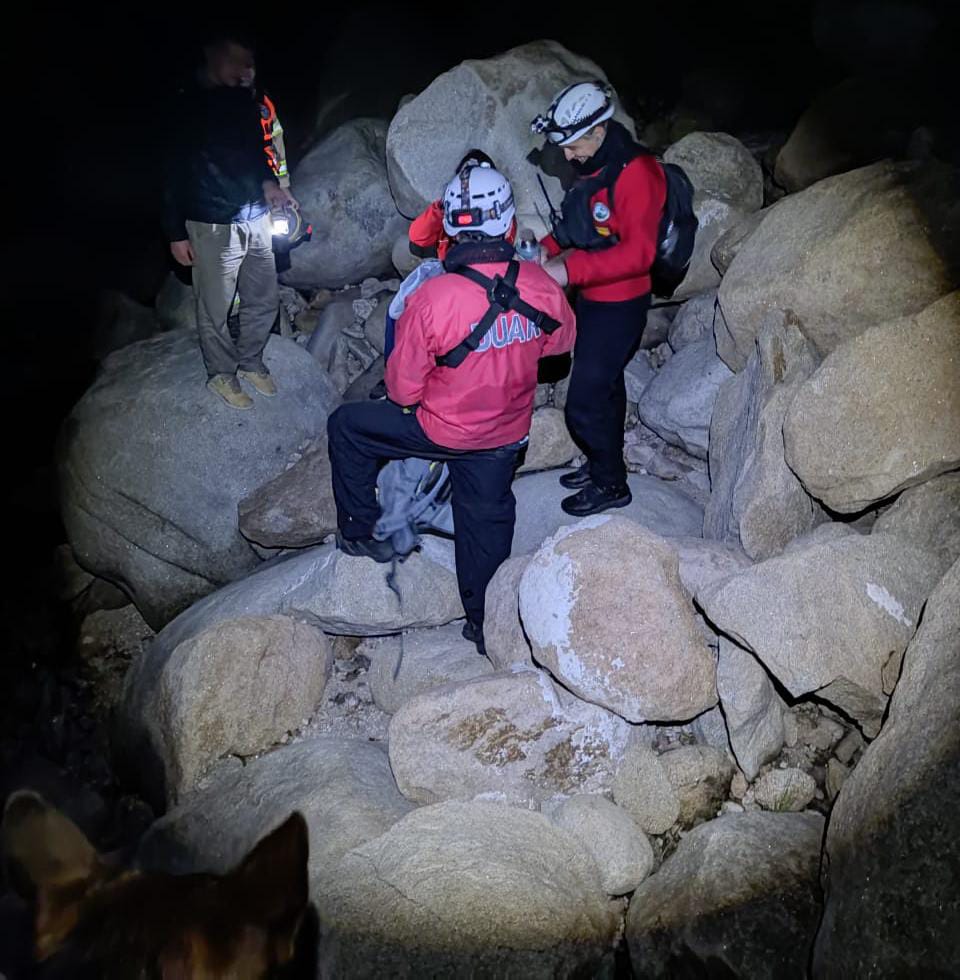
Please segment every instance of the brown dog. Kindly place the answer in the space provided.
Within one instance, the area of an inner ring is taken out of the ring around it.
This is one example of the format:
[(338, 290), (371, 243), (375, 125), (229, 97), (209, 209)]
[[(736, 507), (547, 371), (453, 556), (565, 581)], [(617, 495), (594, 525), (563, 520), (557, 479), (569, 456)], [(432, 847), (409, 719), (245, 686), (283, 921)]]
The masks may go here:
[(292, 960), (297, 931), (308, 905), (308, 835), (304, 819), (298, 812), (261, 840), (235, 869), (226, 875), (198, 874), (178, 876), (127, 871), (111, 866), (72, 822), (34, 792), (20, 791), (9, 797), (2, 821), (2, 853), (11, 885), (35, 907), (35, 954), (38, 961), (62, 962), (70, 975), (175, 980), (254, 980), (270, 977)]

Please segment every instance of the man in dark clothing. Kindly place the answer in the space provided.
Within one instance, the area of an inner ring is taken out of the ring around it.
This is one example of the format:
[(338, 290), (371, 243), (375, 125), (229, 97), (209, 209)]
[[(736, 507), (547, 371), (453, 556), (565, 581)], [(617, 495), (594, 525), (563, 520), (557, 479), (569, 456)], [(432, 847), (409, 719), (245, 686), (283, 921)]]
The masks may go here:
[[(174, 122), (173, 145), (169, 147), (164, 196), (164, 225), (173, 256), (181, 265), (193, 267), (200, 343), (208, 375), (208, 387), (234, 409), (251, 408), (253, 401), (240, 385), (240, 379), (249, 381), (257, 392), (271, 397), (277, 388), (261, 357), (280, 307), (269, 210), (298, 206), (288, 188), (281, 130), (271, 103), (254, 90), (255, 68), (253, 51), (246, 42), (222, 35), (204, 47), (205, 62), (194, 84), (181, 94)], [(239, 295), (239, 330), (234, 338), (227, 321)]]
[(650, 269), (656, 254), (658, 229), (666, 197), (666, 181), (660, 164), (613, 117), (615, 109), (611, 88), (600, 82), (582, 82), (568, 87), (557, 96), (547, 113), (533, 122), (534, 131), (546, 133), (549, 140), (560, 148), (579, 176), (564, 198), (562, 218), (553, 234), (543, 240), (547, 271), (561, 286), (578, 286), (577, 337), (565, 416), (570, 433), (588, 458), (583, 467), (560, 478), (563, 485), (578, 492), (561, 501), (564, 511), (579, 517), (630, 504), (631, 500), (623, 457), (623, 431), (627, 401), (623, 371), (639, 347), (650, 303), (651, 283)]

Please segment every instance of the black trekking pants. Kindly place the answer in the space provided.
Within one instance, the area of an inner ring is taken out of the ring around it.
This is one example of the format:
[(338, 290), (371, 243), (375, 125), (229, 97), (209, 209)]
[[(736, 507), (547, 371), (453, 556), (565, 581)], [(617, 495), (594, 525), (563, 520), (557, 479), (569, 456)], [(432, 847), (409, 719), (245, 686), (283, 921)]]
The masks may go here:
[(581, 450), (587, 457), (593, 482), (604, 488), (626, 483), (626, 469), (623, 459), (623, 437), (627, 403), (624, 370), (639, 348), (651, 299), (648, 295), (624, 302), (594, 302), (580, 299), (577, 304), (577, 333), (571, 377), (565, 410), (568, 429)]
[(515, 522), (515, 499), (511, 487), (525, 442), (494, 449), (470, 451), (449, 449), (433, 443), (424, 433), (413, 411), (407, 412), (390, 401), (368, 401), (343, 404), (328, 419), (328, 439), (339, 530), (346, 539), (369, 537), (380, 514), (375, 492), (379, 470), (386, 461), (411, 457), (445, 461), (450, 471), (457, 575), (461, 598), (468, 620), (482, 627), (486, 589), (493, 575), (510, 553)]

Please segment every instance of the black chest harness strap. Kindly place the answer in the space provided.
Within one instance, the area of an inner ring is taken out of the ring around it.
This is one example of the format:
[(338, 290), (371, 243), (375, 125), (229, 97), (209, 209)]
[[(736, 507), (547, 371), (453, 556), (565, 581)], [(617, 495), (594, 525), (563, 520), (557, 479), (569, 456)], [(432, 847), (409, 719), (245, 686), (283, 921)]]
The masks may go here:
[(490, 306), (480, 321), (466, 338), (445, 354), (435, 358), (437, 366), (456, 368), (462, 363), (469, 353), (476, 350), (498, 317), (509, 309), (525, 317), (544, 333), (549, 335), (559, 328), (560, 323), (529, 304), (520, 297), (516, 284), (520, 266), (518, 260), (514, 259), (509, 262), (505, 275), (488, 278), (467, 265), (454, 265), (446, 271), (465, 277), (483, 288), (490, 302)]

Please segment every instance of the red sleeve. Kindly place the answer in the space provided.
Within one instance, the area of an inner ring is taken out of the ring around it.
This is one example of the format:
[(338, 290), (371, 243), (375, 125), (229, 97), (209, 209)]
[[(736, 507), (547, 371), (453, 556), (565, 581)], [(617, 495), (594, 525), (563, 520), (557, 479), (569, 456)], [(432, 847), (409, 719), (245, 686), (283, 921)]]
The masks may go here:
[(562, 250), (551, 233), (549, 234), (542, 239), (541, 238), (540, 244), (544, 249), (548, 257), (553, 258), (560, 254)]
[(441, 202), (437, 201), (429, 205), (411, 224), (409, 230), (409, 241), (414, 245), (424, 248), (436, 247), (443, 234), (443, 211)]
[(575, 314), (562, 290), (558, 288), (558, 301), (551, 315), (560, 322), (560, 327), (547, 337), (541, 356), (552, 356), (566, 353), (572, 349), (574, 345), (576, 329), (576, 319)]
[(385, 378), (388, 396), (395, 403), (404, 406), (411, 406), (420, 402), (428, 375), (436, 368), (435, 358), (438, 352), (432, 336), (430, 308), (420, 297), (420, 291), (408, 298), (405, 309), (396, 325), (396, 344), (386, 363)]
[(641, 157), (642, 162), (629, 165), (617, 180), (614, 192), (614, 206), (618, 214), (618, 231), (620, 241), (613, 247), (597, 251), (576, 250), (567, 257), (566, 266), (570, 284), (587, 287), (601, 285), (648, 274), (656, 254), (657, 232), (665, 197), (665, 179), (657, 163), (653, 162), (654, 170), (645, 162), (653, 158)]

